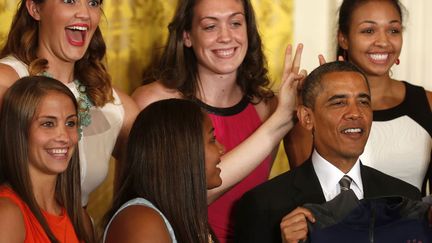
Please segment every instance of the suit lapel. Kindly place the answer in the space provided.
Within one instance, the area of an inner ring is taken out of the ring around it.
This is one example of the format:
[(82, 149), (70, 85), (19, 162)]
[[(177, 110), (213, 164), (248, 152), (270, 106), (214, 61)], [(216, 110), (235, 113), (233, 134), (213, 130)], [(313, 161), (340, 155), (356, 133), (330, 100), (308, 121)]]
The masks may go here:
[(294, 190), (296, 191), (294, 200), (297, 205), (302, 205), (305, 203), (323, 203), (326, 201), (320, 184), (317, 176), (313, 168), (312, 161), (309, 159), (303, 163), (299, 168), (293, 171), (294, 175)]
[(377, 189), (378, 185), (374, 185), (375, 183), (371, 176), (370, 171), (360, 162), (360, 167), (361, 175), (363, 186), (363, 190), (364, 198), (370, 198), (374, 197), (379, 196), (379, 191), (377, 195)]

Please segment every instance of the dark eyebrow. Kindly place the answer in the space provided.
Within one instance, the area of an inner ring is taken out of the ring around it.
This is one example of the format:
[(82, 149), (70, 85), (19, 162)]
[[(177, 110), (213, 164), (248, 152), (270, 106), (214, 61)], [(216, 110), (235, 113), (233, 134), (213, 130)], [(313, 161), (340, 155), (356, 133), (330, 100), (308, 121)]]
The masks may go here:
[[(335, 95), (329, 98), (328, 101), (329, 102), (334, 101), (332, 100), (343, 99), (347, 98), (347, 95), (341, 94), (339, 95)], [(369, 101), (371, 101), (371, 96), (369, 94), (365, 93), (361, 93), (356, 97), (361, 98), (365, 98)]]
[(37, 119), (58, 119), (54, 116), (44, 115), (40, 116), (38, 116)]
[(370, 24), (376, 25), (377, 23), (374, 21), (368, 20), (364, 20), (366, 21), (363, 21), (359, 24), (365, 24), (363, 23)]
[(76, 114), (72, 114), (68, 116), (67, 119), (73, 118), (77, 118), (78, 120), (78, 115)]
[[(52, 119), (57, 120), (57, 117), (48, 115), (44, 116), (40, 116), (36, 118), (38, 119)], [(72, 114), (68, 116), (65, 118), (68, 119), (75, 117), (78, 118), (77, 114)]]
[[(370, 20), (366, 20), (360, 23), (361, 24), (365, 23), (377, 25), (378, 23), (374, 21)], [(388, 23), (392, 24), (397, 23), (397, 24), (401, 24), (401, 21), (399, 20), (392, 20)]]
[(371, 100), (371, 96), (369, 94), (365, 93), (362, 93), (357, 96), (360, 98), (365, 98), (369, 100), (370, 102)]
[(389, 22), (392, 24), (395, 23), (401, 24), (401, 21), (399, 20), (393, 20)]
[[(219, 19), (217, 17), (209, 16), (205, 16), (201, 18), (200, 17), (200, 21), (204, 20), (205, 19), (210, 19), (215, 20)], [(246, 15), (242, 12), (237, 12), (233, 13), (228, 17), (231, 18), (239, 14), (244, 16), (243, 17)]]
[(347, 98), (347, 95), (341, 94), (340, 95), (336, 95), (332, 96), (328, 99), (328, 102), (330, 102), (337, 99), (342, 99)]

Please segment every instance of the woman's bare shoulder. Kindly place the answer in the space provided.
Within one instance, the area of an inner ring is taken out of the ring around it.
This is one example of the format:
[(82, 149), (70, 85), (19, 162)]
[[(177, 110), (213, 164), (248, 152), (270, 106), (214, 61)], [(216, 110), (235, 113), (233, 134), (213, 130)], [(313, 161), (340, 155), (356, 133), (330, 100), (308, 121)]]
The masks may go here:
[(0, 198), (0, 242), (23, 242), (25, 238), (26, 233), (24, 221), (22, 213), (19, 207), (14, 203), (10, 200), (6, 198)]
[(0, 86), (7, 88), (11, 86), (13, 83), (19, 79), (19, 77), (17, 73), (11, 66), (1, 63), (0, 64)]
[(150, 104), (157, 101), (165, 99), (176, 98), (182, 98), (181, 94), (178, 90), (166, 88), (160, 81), (156, 81), (139, 87), (133, 92), (131, 96), (135, 101), (141, 110)]
[(267, 99), (268, 100), (263, 100), (259, 101), (257, 97), (252, 100), (255, 105), (254, 105), (257, 112), (262, 122), (263, 122), (269, 118), (270, 116), (275, 110), (277, 106), (277, 97), (275, 96), (272, 97)]
[(11, 67), (8, 65), (7, 65), (0, 63), (0, 105), (2, 102), (2, 100), (5, 93), (9, 87), (19, 79), (19, 77), (15, 70)]
[(168, 230), (163, 219), (159, 213), (153, 209), (149, 207), (138, 205), (134, 205), (126, 208), (116, 215), (109, 228), (105, 242), (109, 243), (112, 242), (125, 242), (123, 243), (132, 242), (171, 242)]

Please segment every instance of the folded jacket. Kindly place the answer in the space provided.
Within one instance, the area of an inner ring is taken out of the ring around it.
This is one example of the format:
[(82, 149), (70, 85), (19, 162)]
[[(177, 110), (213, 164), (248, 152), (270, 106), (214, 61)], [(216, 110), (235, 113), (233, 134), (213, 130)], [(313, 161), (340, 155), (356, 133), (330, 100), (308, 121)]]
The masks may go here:
[(309, 233), (307, 242), (316, 243), (338, 242), (361, 243), (369, 242), (378, 243), (398, 242), (409, 243), (424, 243), (432, 241), (432, 230), (429, 226), (427, 214), (429, 209), (429, 204), (419, 201), (412, 200), (398, 196), (367, 199), (358, 200), (353, 191), (349, 190), (341, 193), (332, 200), (322, 204), (305, 204), (303, 206), (311, 211), (316, 219), (315, 223), (308, 222), (308, 229)]

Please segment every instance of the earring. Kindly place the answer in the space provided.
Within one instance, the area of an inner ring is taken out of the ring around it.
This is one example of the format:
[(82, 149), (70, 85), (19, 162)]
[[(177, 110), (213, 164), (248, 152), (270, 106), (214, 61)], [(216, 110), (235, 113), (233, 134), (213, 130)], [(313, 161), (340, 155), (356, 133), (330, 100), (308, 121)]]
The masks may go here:
[(395, 61), (395, 64), (398, 65), (400, 64), (400, 59), (398, 57)]
[(184, 42), (185, 46), (189, 48), (193, 45), (192, 44), (190, 40), (189, 39), (185, 39)]
[(343, 59), (344, 61), (348, 61), (348, 54), (346, 49), (343, 49)]

